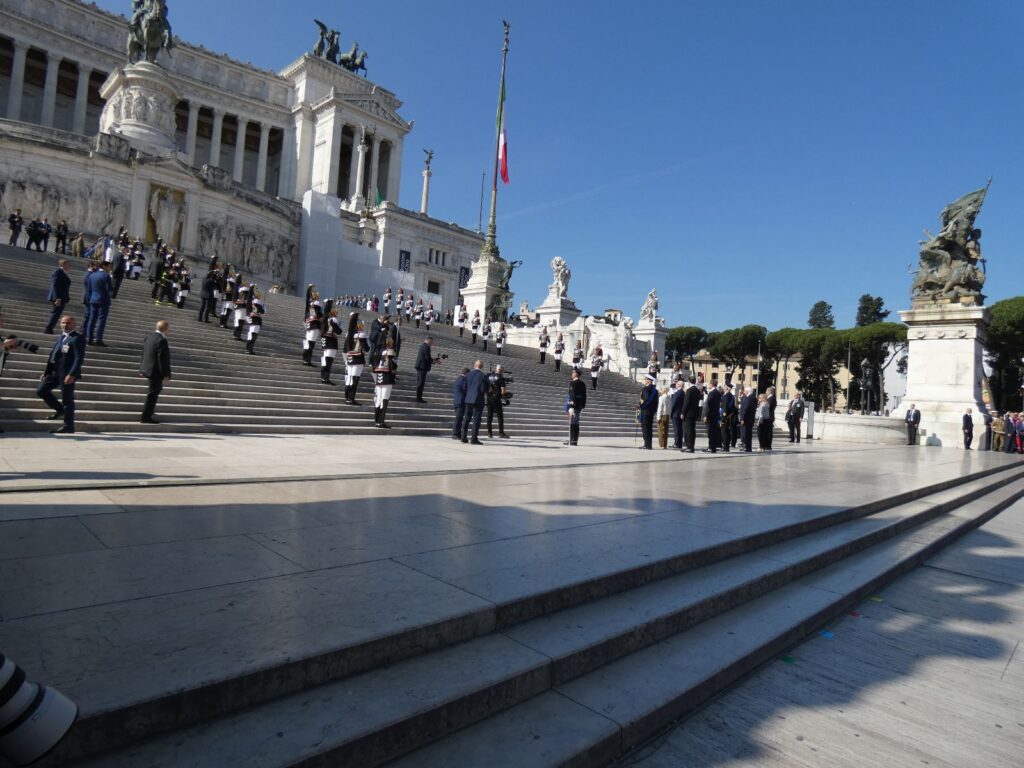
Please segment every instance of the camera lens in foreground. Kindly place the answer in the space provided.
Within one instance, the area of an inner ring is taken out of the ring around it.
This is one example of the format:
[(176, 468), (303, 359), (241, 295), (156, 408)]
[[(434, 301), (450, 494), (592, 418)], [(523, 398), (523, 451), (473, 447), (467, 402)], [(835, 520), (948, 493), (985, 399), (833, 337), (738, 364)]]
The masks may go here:
[(0, 653), (0, 755), (17, 766), (26, 766), (40, 759), (59, 743), (76, 719), (78, 712), (77, 705), (54, 689), (27, 681), (24, 671)]

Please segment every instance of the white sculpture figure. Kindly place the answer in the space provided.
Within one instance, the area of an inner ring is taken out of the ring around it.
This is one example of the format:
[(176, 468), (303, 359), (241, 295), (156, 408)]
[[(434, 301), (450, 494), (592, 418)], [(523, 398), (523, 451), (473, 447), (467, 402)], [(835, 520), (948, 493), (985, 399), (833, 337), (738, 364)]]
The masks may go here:
[(641, 310), (641, 322), (647, 321), (654, 322), (656, 317), (657, 311), (659, 304), (656, 289), (649, 292)]
[(184, 211), (185, 207), (183, 203), (178, 203), (174, 195), (166, 190), (155, 189), (151, 195), (148, 210), (156, 226), (156, 234), (168, 243), (176, 245), (176, 235), (179, 225), (185, 220)]
[(552, 259), (551, 266), (553, 273), (553, 282), (550, 287), (550, 291), (559, 298), (563, 298), (567, 297), (568, 286), (571, 278), (571, 272), (563, 258), (557, 256)]

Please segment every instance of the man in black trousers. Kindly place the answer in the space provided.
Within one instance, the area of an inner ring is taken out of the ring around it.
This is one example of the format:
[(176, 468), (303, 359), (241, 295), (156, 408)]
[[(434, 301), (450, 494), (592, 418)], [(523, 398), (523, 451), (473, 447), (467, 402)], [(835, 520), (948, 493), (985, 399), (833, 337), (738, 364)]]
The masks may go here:
[(417, 373), (416, 396), (415, 401), (421, 403), (427, 402), (423, 399), (423, 392), (426, 380), (427, 373), (431, 370), (434, 363), (440, 363), (440, 359), (431, 357), (431, 349), (433, 342), (432, 336), (427, 336), (424, 342), (420, 346), (415, 364), (415, 369)]
[(971, 408), (967, 408), (962, 420), (964, 446), (965, 450), (971, 450), (971, 446), (973, 441), (974, 427)]
[(463, 418), (465, 414), (465, 400), (467, 388), (466, 377), (469, 372), (469, 368), (463, 368), (457, 376), (453, 386), (453, 405), (455, 417), (451, 438), (456, 440), (461, 439)]
[(654, 376), (648, 373), (644, 378), (645, 384), (640, 394), (639, 410), (643, 445), (639, 448), (647, 450), (653, 450), (653, 424), (659, 398)]
[(57, 323), (70, 300), (70, 289), (71, 281), (67, 271), (69, 263), (65, 258), (58, 261), (58, 266), (51, 275), (50, 282), (50, 288), (47, 300), (52, 306), (51, 315), (44, 331), (45, 334), (52, 334)]
[(215, 270), (211, 269), (203, 279), (200, 294), (201, 303), (198, 316), (198, 321), (209, 323), (209, 317), (215, 306), (216, 302), (215, 295), (218, 288), (218, 276)]
[(722, 392), (720, 386), (712, 386), (707, 395), (704, 406), (708, 438), (708, 446), (704, 452), (716, 453), (722, 442), (722, 433), (720, 423), (720, 411), (722, 403)]
[(744, 452), (752, 452), (752, 442), (755, 423), (757, 404), (757, 397), (751, 387), (746, 387), (741, 402), (739, 415), (741, 430), (741, 437)]
[(696, 425), (700, 412), (700, 403), (703, 392), (702, 387), (698, 385), (692, 376), (684, 393), (681, 414), (683, 424), (684, 446), (684, 452), (695, 453)]
[(680, 377), (675, 383), (675, 387), (670, 398), (670, 418), (673, 426), (674, 442), (674, 448), (681, 451), (683, 447), (683, 429), (682, 410), (685, 396), (684, 383)]
[(169, 326), (168, 321), (162, 320), (157, 322), (155, 331), (148, 335), (145, 340), (140, 367), (140, 375), (148, 379), (149, 385), (147, 395), (140, 422), (144, 424), (156, 424), (160, 423), (154, 417), (157, 400), (165, 382), (169, 381), (171, 377), (169, 346), (166, 337)]
[(464, 415), (462, 425), (461, 442), (477, 445), (483, 445), (479, 440), (479, 431), (488, 383), (487, 378), (483, 372), (483, 363), (480, 359), (474, 362), (474, 368), (466, 375), (466, 389)]
[(921, 412), (916, 408), (916, 404), (912, 403), (906, 413), (905, 420), (907, 428), (908, 441), (907, 445), (918, 445), (918, 432), (921, 420)]
[[(47, 420), (63, 419), (65, 425), (54, 431), (55, 434), (73, 434), (75, 430), (74, 422), (75, 406), (75, 385), (80, 376), (86, 350), (85, 338), (75, 330), (76, 324), (73, 316), (66, 314), (59, 319), (62, 332), (57, 338), (48, 359), (47, 364), (36, 393), (54, 412)], [(51, 390), (61, 388), (61, 401), (57, 400)]]
[(585, 384), (580, 378), (580, 371), (576, 368), (572, 368), (571, 377), (567, 402), (570, 430), (569, 440), (565, 444), (571, 446), (576, 446), (579, 440), (581, 411), (586, 407), (587, 389)]

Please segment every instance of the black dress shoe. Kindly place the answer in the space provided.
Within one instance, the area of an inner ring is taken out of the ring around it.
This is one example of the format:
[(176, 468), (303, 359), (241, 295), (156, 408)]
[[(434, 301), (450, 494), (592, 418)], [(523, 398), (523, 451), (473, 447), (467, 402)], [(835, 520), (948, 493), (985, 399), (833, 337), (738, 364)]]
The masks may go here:
[(415, 402), (420, 403), (427, 403), (427, 401), (425, 399), (421, 398), (417, 398), (416, 397)]
[(64, 415), (63, 411), (59, 411), (61, 412), (56, 412), (47, 417), (46, 416), (46, 420), (54, 421), (63, 419), (63, 415)]
[(504, 433), (499, 433), (499, 438), (504, 439), (510, 439), (510, 436)]
[(140, 423), (145, 424), (157, 424), (161, 423), (157, 420), (153, 418), (142, 418), (144, 419), (140, 419)]
[(469, 443), (469, 440), (466, 438), (460, 438), (461, 442), (464, 443)]
[(483, 443), (477, 439), (474, 439), (470, 441), (471, 444), (476, 445), (483, 445)]
[(94, 341), (94, 346), (105, 347), (109, 346), (107, 345), (102, 341), (96, 341), (95, 343)]
[(52, 434), (75, 434), (75, 429), (66, 425), (52, 431)]

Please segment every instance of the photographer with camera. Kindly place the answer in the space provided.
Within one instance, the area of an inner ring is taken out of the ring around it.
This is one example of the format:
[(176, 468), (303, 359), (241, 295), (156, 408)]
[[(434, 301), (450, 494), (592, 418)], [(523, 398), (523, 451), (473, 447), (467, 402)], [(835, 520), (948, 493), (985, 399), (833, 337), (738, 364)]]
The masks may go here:
[(499, 438), (510, 439), (504, 430), (504, 423), (503, 406), (510, 404), (512, 395), (508, 391), (506, 385), (512, 380), (503, 376), (503, 367), (498, 364), (488, 376), (487, 401), (487, 433), (489, 438), (493, 438), (493, 420), (496, 413), (498, 418)]

